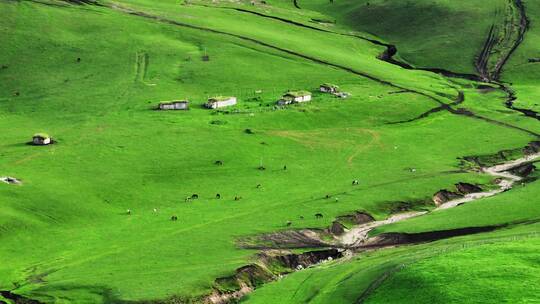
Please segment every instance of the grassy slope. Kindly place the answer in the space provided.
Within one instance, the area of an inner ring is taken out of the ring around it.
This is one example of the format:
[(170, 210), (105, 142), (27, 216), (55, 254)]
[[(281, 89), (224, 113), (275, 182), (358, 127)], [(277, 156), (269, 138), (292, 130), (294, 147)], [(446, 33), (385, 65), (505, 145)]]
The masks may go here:
[(540, 57), (537, 46), (540, 40), (540, 5), (537, 1), (523, 1), (524, 3), (529, 21), (529, 29), (526, 34), (523, 42), (513, 55), (504, 69), (503, 80), (512, 83), (517, 95), (518, 99), (514, 104), (518, 107), (531, 109), (540, 113), (540, 104), (537, 99), (540, 97), (540, 91), (537, 87), (538, 79), (540, 76), (540, 63), (530, 63), (528, 59), (535, 59)]
[(371, 33), (385, 39), (390, 43), (397, 45), (400, 56), (405, 60), (418, 67), (437, 67), (457, 72), (474, 74), (475, 70), (473, 63), (484, 42), (490, 27), (494, 21), (499, 20), (506, 4), (506, 0), (490, 1), (489, 5), (480, 5), (476, 2), (463, 0), (419, 0), (395, 1), (387, 0), (337, 1), (333, 3), (323, 0), (303, 1), (302, 6), (308, 8), (324, 12), (334, 17), (338, 26), (346, 26), (350, 28)]
[[(422, 302), (438, 303), (459, 302), (534, 302), (536, 290), (533, 282), (538, 281), (537, 270), (539, 266), (534, 254), (539, 245), (537, 239), (525, 240), (510, 238), (504, 244), (490, 245), (450, 253), (424, 260), (427, 256), (415, 249), (406, 247), (374, 253), (375, 257), (362, 256), (356, 261), (336, 265), (324, 266), (291, 275), (284, 280), (257, 291), (247, 299), (246, 303), (264, 303), (273, 301), (285, 293), (292, 296), (284, 298), (283, 303), (328, 303), (356, 303), (364, 290), (382, 274), (388, 271), (393, 272), (396, 266), (410, 258), (422, 261), (393, 274), (385, 284), (378, 288), (373, 296), (367, 299), (367, 303)], [(523, 188), (519, 188), (497, 197), (400, 223), (379, 228), (374, 233), (394, 231), (417, 232), (498, 224), (521, 220), (537, 220), (540, 216), (535, 199), (539, 189), (535, 183)], [(533, 84), (538, 81), (532, 64), (525, 66), (526, 56), (532, 57), (536, 28), (537, 4), (526, 1), (531, 28), (524, 43), (512, 58), (503, 78), (508, 81), (512, 80), (520, 98), (517, 105), (524, 105), (523, 99), (533, 101), (535, 93)], [(467, 90), (464, 105), (478, 114), (534, 129), (538, 129), (537, 121), (514, 115), (502, 105), (506, 97), (499, 92), (481, 94), (472, 90)], [(421, 57), (412, 63), (425, 65), (426, 58), (431, 59), (430, 54), (418, 51), (414, 56)], [(519, 233), (537, 235), (538, 226), (519, 227)], [(446, 35), (444, 41), (461, 43), (463, 37)], [(448, 56), (438, 57), (437, 67), (448, 64)], [(387, 26), (387, 22), (374, 22), (363, 28)], [(403, 57), (403, 44), (407, 45), (410, 39), (404, 39), (398, 45)], [(489, 239), (491, 235), (480, 235), (472, 238)], [(447, 241), (462, 244), (462, 238)], [(390, 31), (384, 38), (401, 32)], [(429, 249), (436, 250), (437, 245), (429, 244)], [(334, 16), (346, 16), (341, 10)], [(324, 3), (331, 12), (334, 6)], [(386, 2), (387, 6), (395, 7), (395, 3)], [(367, 17), (358, 22), (366, 22)]]
[[(290, 275), (277, 282), (269, 284), (248, 296), (242, 303), (270, 303), (276, 301), (283, 303), (357, 303), (361, 297), (365, 303), (447, 303), (451, 302), (482, 303), (499, 303), (503, 301), (514, 303), (534, 302), (538, 288), (535, 283), (538, 279), (537, 269), (539, 261), (535, 253), (539, 245), (538, 233), (530, 233), (538, 230), (538, 224), (531, 226), (523, 226), (491, 233), (450, 239), (427, 244), (362, 253), (353, 259), (345, 262), (329, 263)], [(363, 290), (372, 290), (364, 295)]]
[[(469, 248), (423, 260), (398, 272), (385, 282), (365, 303), (457, 303), (498, 303), (502, 302), (517, 303), (533, 303), (538, 301), (537, 295), (540, 290), (538, 284), (540, 277), (538, 270), (540, 263), (537, 253), (540, 243), (539, 238), (532, 238), (518, 241), (485, 245)], [(416, 290), (413, 297), (403, 297), (412, 287)]]
[[(0, 285), (4, 289), (12, 288), (14, 282), (25, 285), (16, 291), (47, 301), (107, 302), (117, 299), (152, 299), (177, 294), (189, 296), (207, 293), (215, 277), (227, 274), (248, 261), (253, 252), (235, 248), (234, 239), (239, 236), (282, 229), (289, 219), (295, 228), (328, 225), (334, 216), (362, 208), (382, 218), (388, 212), (380, 203), (423, 198), (458, 181), (487, 182), (486, 176), (448, 173), (456, 168), (456, 156), (496, 152), (500, 149), (521, 146), (532, 138), (522, 132), (444, 113), (404, 126), (384, 123), (412, 118), (434, 106), (435, 102), (416, 94), (388, 94), (397, 90), (334, 68), (230, 36), (180, 27), (97, 7), (58, 7), (22, 2), (1, 2), (0, 32), (8, 42), (0, 53), (0, 64), (8, 67), (0, 71), (0, 109), (2, 134), (0, 172), (23, 179), (23, 187), (0, 185), (0, 237), (6, 246), (0, 252), (0, 259), (10, 262), (0, 265)], [(278, 22), (227, 11), (193, 6), (179, 6), (173, 1), (152, 2), (139, 0), (122, 3), (181, 21), (243, 35), (359, 70), (431, 94), (435, 92), (456, 93), (447, 80), (429, 73), (405, 71), (373, 59), (382, 49), (361, 40), (303, 30)], [(269, 107), (285, 89), (314, 89), (322, 82), (335, 82), (354, 96), (345, 102), (316, 94), (313, 104), (276, 111)], [(253, 115), (214, 114), (199, 107), (207, 96), (216, 94), (237, 95), (242, 103), (236, 109)], [(150, 111), (160, 100), (188, 98), (192, 101), (192, 111), (168, 113)], [(54, 146), (39, 148), (24, 144), (37, 131), (48, 131), (59, 143)], [(339, 204), (319, 199), (328, 193), (341, 193)], [(184, 197), (198, 192), (202, 199), (186, 205)], [(469, 141), (441, 140), (441, 136), (453, 137), (458, 132)], [(259, 89), (263, 91), (260, 101), (248, 102)], [(351, 179), (362, 180), (360, 188), (350, 189)], [(317, 221), (311, 215), (323, 212), (326, 219)], [(168, 220), (173, 213), (181, 218), (176, 224)], [(256, 170), (262, 160), (267, 169), (264, 173)], [(223, 168), (212, 165), (218, 159), (225, 161)], [(213, 198), (217, 191), (225, 198), (219, 202)], [(243, 201), (233, 202), (234, 195), (242, 195)], [(255, 135), (244, 134), (246, 127), (255, 131)], [(207, 51), (210, 62), (199, 59)], [(127, 208), (134, 210), (131, 217), (124, 215)], [(227, 124), (216, 125), (209, 122), (218, 120)], [(408, 172), (409, 167), (417, 167), (417, 173)], [(351, 49), (360, 55), (351, 58)]]

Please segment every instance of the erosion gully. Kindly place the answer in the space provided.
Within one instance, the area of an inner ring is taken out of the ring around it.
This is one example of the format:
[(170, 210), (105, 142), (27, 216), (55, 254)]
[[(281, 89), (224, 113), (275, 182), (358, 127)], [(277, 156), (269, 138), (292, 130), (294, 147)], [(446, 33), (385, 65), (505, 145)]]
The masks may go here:
[[(216, 284), (222, 281), (234, 281), (239, 284), (236, 291), (222, 291), (217, 288), (210, 295), (196, 300), (202, 303), (228, 303), (243, 297), (262, 283), (274, 280), (285, 274), (321, 263), (321, 262), (346, 257), (360, 251), (433, 241), (456, 236), (492, 231), (508, 225), (500, 225), (484, 227), (473, 227), (442, 231), (434, 231), (414, 234), (394, 233), (384, 233), (370, 238), (368, 233), (375, 228), (455, 207), (484, 198), (494, 196), (511, 189), (517, 183), (522, 181), (523, 177), (509, 171), (532, 162), (540, 158), (540, 151), (536, 151), (521, 158), (493, 166), (480, 168), (481, 173), (492, 175), (498, 182), (498, 189), (493, 190), (468, 193), (462, 197), (444, 202), (431, 211), (397, 213), (384, 220), (374, 221), (368, 214), (364, 218), (368, 221), (345, 231), (329, 243), (319, 238), (319, 230), (306, 229), (294, 232), (300, 242), (307, 242), (327, 249), (305, 252), (300, 254), (286, 253), (280, 248), (274, 250), (267, 248), (258, 255), (258, 262), (239, 268), (232, 276), (216, 279)], [(495, 85), (507, 94), (506, 107), (532, 118), (540, 119), (538, 113), (531, 110), (514, 107), (515, 93), (509, 85), (499, 81), (501, 71), (512, 54), (522, 42), (529, 26), (525, 8), (521, 0), (514, 0), (510, 2), (519, 10), (520, 18), (517, 38), (509, 51), (496, 61), (495, 68), (490, 71), (488, 64), (493, 49), (496, 45), (497, 39), (494, 25), (490, 30), (487, 40), (475, 63), (479, 75), (466, 74), (435, 68), (418, 68), (397, 60), (393, 57), (397, 54), (397, 46), (354, 34), (339, 33), (274, 16), (239, 8), (221, 7), (276, 20), (298, 26), (340, 35), (353, 36), (387, 48), (377, 59), (411, 70), (421, 70), (440, 74), (446, 77), (467, 79), (478, 82), (482, 81)], [(423, 95), (438, 102), (441, 105), (415, 118), (395, 123), (405, 123), (428, 117), (432, 113), (447, 111), (453, 114), (469, 116), (507, 127), (518, 129), (536, 137), (540, 137), (537, 133), (498, 121), (476, 115), (470, 111), (461, 109), (457, 110), (451, 107), (463, 103), (465, 97), (461, 91), (453, 103), (447, 104), (432, 96), (395, 85), (367, 74), (288, 50), (247, 37), (182, 23), (115, 5), (105, 6), (121, 12), (171, 24), (235, 37), (319, 63), (333, 66), (402, 90)], [(42, 302), (19, 295), (11, 291), (0, 291), (0, 295), (16, 304), (22, 303), (41, 304)], [(76, 0), (69, 0), (65, 2), (76, 4), (90, 4), (103, 6), (96, 1)], [(277, 264), (290, 270), (270, 271), (268, 266)], [(151, 302), (153, 303), (167, 303), (171, 299), (161, 300)], [(293, 1), (295, 8), (300, 9), (298, 0)], [(372, 286), (377, 286), (377, 282), (373, 282)]]

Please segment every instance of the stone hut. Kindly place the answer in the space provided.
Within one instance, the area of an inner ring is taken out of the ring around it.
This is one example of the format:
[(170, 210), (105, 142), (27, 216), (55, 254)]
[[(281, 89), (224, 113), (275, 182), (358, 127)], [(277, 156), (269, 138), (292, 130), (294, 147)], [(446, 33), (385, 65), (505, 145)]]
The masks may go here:
[(213, 97), (208, 99), (208, 102), (204, 105), (208, 108), (211, 109), (215, 109), (225, 107), (232, 106), (237, 104), (237, 99), (236, 97), (232, 97), (216, 96), (218, 97)]
[(335, 93), (339, 92), (339, 88), (338, 86), (333, 84), (325, 83), (320, 85), (320, 92), (327, 93)]
[(185, 100), (179, 100), (181, 101), (161, 102), (160, 101), (159, 108), (161, 110), (188, 110), (189, 108), (189, 101)]
[(295, 103), (309, 102), (310, 101), (312, 97), (311, 92), (305, 91), (290, 91), (285, 94), (282, 97), (277, 103), (279, 105), (286, 105), (290, 104)]
[(32, 143), (35, 145), (48, 145), (52, 143), (52, 139), (51, 138), (48, 134), (44, 133), (38, 133), (33, 136), (33, 138)]

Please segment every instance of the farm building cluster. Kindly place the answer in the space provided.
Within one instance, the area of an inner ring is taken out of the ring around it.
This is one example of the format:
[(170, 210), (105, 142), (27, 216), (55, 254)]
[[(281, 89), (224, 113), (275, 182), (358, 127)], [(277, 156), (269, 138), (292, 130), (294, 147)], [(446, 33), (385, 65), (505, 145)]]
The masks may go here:
[(350, 94), (346, 92), (342, 92), (339, 87), (339, 86), (332, 84), (327, 83), (320, 85), (320, 89), (319, 87), (320, 92), (327, 93), (329, 93), (339, 98), (347, 98), (351, 95)]
[[(299, 103), (308, 102), (312, 100), (312, 94), (310, 91), (302, 90), (296, 91), (288, 91), (277, 101), (277, 105), (282, 106)], [(236, 97), (232, 96), (215, 96), (208, 99), (204, 106), (209, 109), (215, 109), (237, 105), (238, 102)], [(158, 108), (160, 110), (189, 110), (189, 100), (178, 100), (176, 101), (168, 101), (160, 102)], [(350, 96), (350, 93), (342, 92), (337, 85), (325, 83), (319, 86), (319, 91), (323, 93), (328, 93), (340, 98), (346, 98)], [(257, 93), (263, 92), (258, 89)]]

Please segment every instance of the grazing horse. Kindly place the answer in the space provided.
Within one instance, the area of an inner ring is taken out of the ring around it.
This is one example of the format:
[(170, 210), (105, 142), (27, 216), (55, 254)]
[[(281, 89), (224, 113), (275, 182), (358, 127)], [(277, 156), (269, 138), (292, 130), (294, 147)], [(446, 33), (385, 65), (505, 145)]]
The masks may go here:
[(319, 219), (323, 218), (323, 214), (319, 213), (315, 214), (315, 216), (318, 220)]
[(216, 195), (216, 199), (221, 199), (221, 196), (218, 192)]
[(191, 199), (198, 199), (199, 198), (198, 194), (193, 194), (191, 197)]
[(172, 221), (177, 221), (178, 219), (179, 218), (175, 215), (171, 216), (171, 218)]

